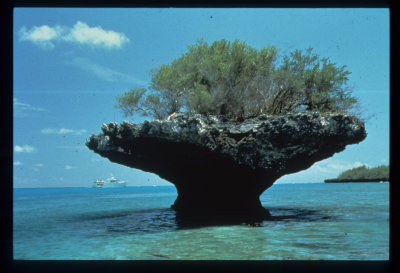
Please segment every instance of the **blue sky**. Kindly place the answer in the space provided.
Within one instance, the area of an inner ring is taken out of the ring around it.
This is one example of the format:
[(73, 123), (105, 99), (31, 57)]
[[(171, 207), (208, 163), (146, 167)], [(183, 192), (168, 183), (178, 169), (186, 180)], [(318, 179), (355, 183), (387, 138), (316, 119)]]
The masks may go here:
[(366, 122), (368, 137), (360, 144), (348, 146), (346, 150), (328, 159), (316, 163), (307, 170), (280, 178), (276, 183), (321, 182), (326, 178), (336, 177), (343, 170), (361, 165), (375, 166), (389, 163), (389, 9), (183, 9), (173, 8), (117, 9), (15, 8), (14, 15), (14, 187), (88, 187), (96, 179), (113, 176), (128, 181), (128, 186), (153, 185), (172, 185), (155, 175), (112, 163), (87, 149), (84, 144), (89, 135), (99, 133), (102, 123), (127, 121), (141, 122), (144, 118), (126, 118), (114, 107), (116, 97), (132, 88), (148, 86), (150, 79), (149, 70), (172, 61), (186, 52), (186, 47), (201, 38), (210, 43), (220, 39), (234, 40), (239, 39), (256, 48), (273, 45), (279, 49), (281, 54), (287, 54), (296, 49), (314, 48), (314, 52), (340, 65), (345, 65), (351, 73), (349, 83), (367, 115), (373, 115)]

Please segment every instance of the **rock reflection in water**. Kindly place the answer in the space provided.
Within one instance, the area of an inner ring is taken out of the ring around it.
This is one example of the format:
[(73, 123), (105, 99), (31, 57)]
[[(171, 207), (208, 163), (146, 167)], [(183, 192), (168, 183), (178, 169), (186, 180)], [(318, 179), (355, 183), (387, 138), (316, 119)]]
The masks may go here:
[(321, 212), (315, 210), (280, 208), (275, 208), (271, 209), (271, 215), (270, 219), (262, 221), (245, 221), (239, 222), (232, 220), (231, 222), (213, 220), (207, 221), (202, 220), (197, 222), (192, 219), (188, 221), (179, 217), (173, 209), (164, 209), (153, 209), (133, 211), (124, 211), (84, 213), (74, 218), (75, 220), (85, 224), (85, 225), (98, 226), (99, 230), (103, 230), (107, 233), (111, 232), (129, 234), (157, 233), (162, 232), (166, 232), (179, 229), (196, 228), (211, 226), (248, 225), (246, 226), (262, 227), (272, 222), (283, 221), (297, 221), (301, 222), (308, 221), (328, 221), (333, 217), (325, 215)]

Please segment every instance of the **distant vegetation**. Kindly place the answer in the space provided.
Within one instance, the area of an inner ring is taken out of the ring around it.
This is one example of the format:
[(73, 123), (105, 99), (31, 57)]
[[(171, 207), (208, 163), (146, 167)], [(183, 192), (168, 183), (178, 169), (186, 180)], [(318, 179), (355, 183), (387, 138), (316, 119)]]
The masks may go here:
[(344, 182), (348, 181), (350, 182), (363, 181), (388, 181), (389, 179), (389, 166), (382, 165), (377, 167), (371, 168), (369, 168), (364, 165), (359, 167), (344, 171), (335, 179), (328, 179), (324, 181), (327, 182)]
[(327, 58), (322, 58), (313, 52), (311, 48), (304, 51), (296, 50), (285, 56), (279, 56), (276, 48), (272, 46), (256, 49), (238, 40), (231, 42), (224, 40), (215, 41), (210, 45), (200, 39), (196, 44), (188, 46), (188, 51), (180, 57), (151, 71), (152, 78), (150, 88), (133, 89), (118, 97), (116, 106), (127, 116), (138, 114), (159, 119), (164, 119), (173, 113), (183, 111), (197, 113), (222, 115), (232, 120), (241, 120), (263, 114), (283, 114), (288, 112), (309, 111), (332, 112), (348, 112), (357, 109), (357, 100), (352, 95), (347, 83), (350, 72), (346, 70), (346, 66), (338, 66)]

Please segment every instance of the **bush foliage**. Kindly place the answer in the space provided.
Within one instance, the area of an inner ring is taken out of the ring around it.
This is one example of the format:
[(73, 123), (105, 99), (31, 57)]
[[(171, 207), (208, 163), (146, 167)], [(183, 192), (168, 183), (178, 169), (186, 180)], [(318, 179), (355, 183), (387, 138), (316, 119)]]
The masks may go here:
[(127, 117), (136, 113), (146, 116), (151, 116), (158, 119), (163, 119), (175, 112), (184, 111), (208, 114), (223, 115), (232, 120), (239, 120), (257, 116), (261, 114), (283, 114), (288, 112), (307, 111), (334, 112), (348, 112), (357, 108), (357, 100), (352, 96), (347, 84), (349, 72), (345, 66), (338, 66), (327, 58), (322, 58), (310, 49), (304, 51), (296, 50), (292, 52), (287, 56), (279, 57), (277, 49), (271, 45), (258, 50), (238, 40), (231, 42), (225, 40), (215, 41), (210, 45), (200, 39), (196, 44), (188, 46), (188, 51), (180, 57), (169, 64), (162, 65), (151, 72), (152, 78), (149, 89), (132, 89), (119, 97), (117, 106)]
[(371, 168), (369, 168), (364, 165), (359, 167), (348, 170), (341, 173), (341, 174), (336, 178), (341, 180), (352, 179), (366, 179), (385, 178), (389, 178), (389, 166), (382, 165), (377, 167)]

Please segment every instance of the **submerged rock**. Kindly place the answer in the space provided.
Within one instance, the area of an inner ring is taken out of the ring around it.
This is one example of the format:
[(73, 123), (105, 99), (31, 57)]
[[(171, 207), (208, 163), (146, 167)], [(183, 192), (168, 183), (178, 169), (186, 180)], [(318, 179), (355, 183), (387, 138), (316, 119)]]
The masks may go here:
[(91, 136), (86, 144), (90, 149), (113, 162), (155, 174), (176, 185), (178, 196), (173, 206), (177, 213), (178, 220), (195, 223), (214, 222), (224, 223), (248, 221), (259, 221), (269, 217), (268, 210), (262, 207), (259, 196), (281, 176), (307, 169), (317, 161), (330, 157), (335, 153), (343, 151), (346, 145), (358, 143), (366, 137), (364, 123), (353, 116), (342, 114), (321, 114), (317, 112), (306, 112), (275, 116), (264, 115), (241, 122), (228, 121), (222, 117), (183, 113), (175, 114), (168, 120), (145, 121), (141, 124), (123, 123), (119, 125), (115, 123), (103, 124), (101, 134)]

